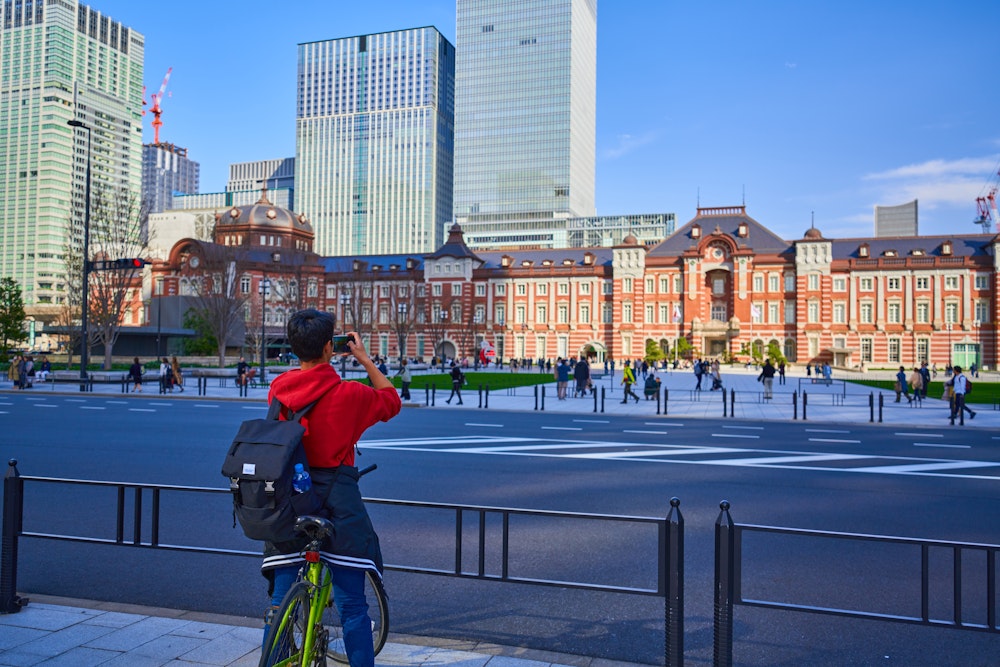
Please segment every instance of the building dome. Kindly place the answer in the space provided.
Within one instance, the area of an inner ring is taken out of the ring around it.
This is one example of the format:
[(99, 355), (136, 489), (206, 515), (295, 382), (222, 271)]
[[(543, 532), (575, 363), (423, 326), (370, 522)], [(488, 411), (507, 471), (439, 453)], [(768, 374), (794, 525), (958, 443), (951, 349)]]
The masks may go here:
[(252, 205), (240, 206), (233, 206), (221, 213), (215, 214), (218, 227), (235, 226), (265, 227), (275, 230), (285, 230), (303, 232), (312, 234), (313, 230), (311, 224), (303, 214), (295, 214), (293, 211), (276, 206), (267, 199), (266, 186), (262, 191), (260, 199)]
[(805, 239), (814, 240), (823, 239), (822, 232), (813, 226), (805, 232), (804, 237)]
[(638, 239), (634, 235), (630, 234), (623, 239), (623, 245), (639, 245)]

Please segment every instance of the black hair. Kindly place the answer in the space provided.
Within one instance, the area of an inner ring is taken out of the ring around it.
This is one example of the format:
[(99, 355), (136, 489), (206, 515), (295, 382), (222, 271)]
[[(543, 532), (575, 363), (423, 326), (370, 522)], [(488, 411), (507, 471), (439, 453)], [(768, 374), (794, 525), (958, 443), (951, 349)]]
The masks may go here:
[(315, 361), (322, 358), (324, 345), (332, 340), (334, 329), (334, 319), (330, 313), (313, 309), (305, 309), (292, 314), (287, 324), (287, 336), (293, 353), (303, 361)]

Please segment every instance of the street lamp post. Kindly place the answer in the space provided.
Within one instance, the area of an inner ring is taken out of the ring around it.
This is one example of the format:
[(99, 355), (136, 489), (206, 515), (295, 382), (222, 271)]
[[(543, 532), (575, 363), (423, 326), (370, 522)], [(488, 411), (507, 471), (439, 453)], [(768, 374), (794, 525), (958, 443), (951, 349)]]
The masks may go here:
[(406, 320), (408, 309), (408, 304), (404, 303), (399, 303), (397, 306), (397, 330), (399, 355), (400, 363), (405, 359), (405, 336), (404, 327), (406, 324)]
[[(351, 302), (351, 294), (343, 293), (339, 296), (341, 307), (341, 321), (342, 325), (346, 323), (348, 310)], [(346, 375), (346, 367), (347, 355), (341, 355), (341, 376)]]
[(262, 386), (266, 386), (266, 332), (265, 328), (266, 318), (266, 304), (271, 285), (270, 280), (267, 276), (266, 272), (264, 272), (258, 288), (262, 300), (261, 317), (261, 336), (260, 361), (261, 365), (260, 382)]
[(69, 126), (86, 130), (87, 134), (87, 161), (85, 181), (85, 196), (83, 254), (81, 324), (81, 342), (80, 391), (86, 391), (87, 369), (89, 358), (88, 318), (89, 280), (90, 263), (89, 254), (89, 243), (91, 200), (91, 145), (92, 135), (91, 128), (79, 120), (73, 119), (66, 122)]
[(949, 354), (948, 373), (945, 374), (950, 374), (953, 367), (952, 352), (952, 344), (951, 340), (952, 322), (946, 322), (946, 327), (948, 334), (948, 350)]
[(982, 367), (983, 352), (981, 342), (981, 332), (982, 320), (977, 318), (973, 323), (976, 330), (976, 365), (977, 373)]
[(448, 320), (448, 313), (446, 309), (441, 309), (438, 315), (438, 319), (441, 330), (441, 340), (440, 349), (441, 371), (442, 373), (446, 372), (444, 354), (444, 347), (443, 347), (445, 335), (445, 330)]

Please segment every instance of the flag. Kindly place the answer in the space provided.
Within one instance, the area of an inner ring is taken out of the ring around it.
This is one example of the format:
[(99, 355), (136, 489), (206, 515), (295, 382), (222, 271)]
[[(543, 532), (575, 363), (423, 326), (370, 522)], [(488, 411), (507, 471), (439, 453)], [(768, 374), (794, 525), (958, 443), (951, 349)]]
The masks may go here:
[(679, 305), (675, 303), (673, 311), (673, 323), (677, 323), (681, 321), (681, 313)]

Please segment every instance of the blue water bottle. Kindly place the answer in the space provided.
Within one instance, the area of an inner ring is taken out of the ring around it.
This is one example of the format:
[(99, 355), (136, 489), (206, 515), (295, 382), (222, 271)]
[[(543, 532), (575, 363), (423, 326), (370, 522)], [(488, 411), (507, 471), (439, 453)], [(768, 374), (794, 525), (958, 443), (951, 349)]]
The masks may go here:
[(309, 473), (304, 470), (303, 464), (297, 463), (294, 467), (294, 473), (292, 481), (293, 490), (297, 494), (305, 493), (311, 489), (311, 479)]

